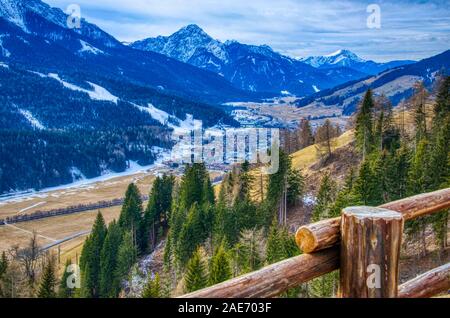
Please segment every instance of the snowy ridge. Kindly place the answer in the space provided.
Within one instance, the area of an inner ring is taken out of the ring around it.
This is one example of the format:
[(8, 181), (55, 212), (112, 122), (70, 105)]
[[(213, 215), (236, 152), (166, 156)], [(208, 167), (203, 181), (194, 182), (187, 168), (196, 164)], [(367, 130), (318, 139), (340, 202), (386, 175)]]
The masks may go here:
[(354, 53), (348, 50), (344, 50), (340, 49), (330, 54), (322, 56), (315, 56), (299, 59), (302, 61), (314, 67), (324, 67), (333, 65), (336, 66), (341, 66), (348, 67), (356, 63), (363, 63), (367, 61), (359, 57)]
[(136, 42), (131, 44), (132, 47), (143, 50), (154, 51), (177, 59), (184, 62), (188, 62), (198, 50), (203, 49), (224, 63), (228, 60), (228, 55), (223, 44), (219, 41), (212, 38), (199, 27), (195, 24), (191, 24), (181, 29), (175, 33), (167, 37), (159, 36), (155, 38), (151, 38)]
[(11, 54), (3, 45), (3, 42), (2, 38), (6, 35), (0, 35), (0, 50), (1, 56), (3, 56), (7, 58), (8, 58), (12, 55)]
[(69, 83), (62, 80), (58, 75), (58, 74), (51, 73), (47, 75), (49, 76), (47, 77), (52, 78), (60, 82), (65, 87), (72, 90), (77, 91), (83, 92), (88, 94), (92, 100), (108, 101), (117, 104), (119, 98), (113, 95), (108, 91), (104, 88), (96, 84), (90, 82), (86, 82), (90, 84), (94, 90), (93, 91), (87, 90), (78, 86)]
[(105, 53), (101, 50), (97, 48), (82, 40), (79, 40), (82, 47), (81, 48), (78, 52), (81, 53), (88, 53), (96, 55), (100, 54), (104, 54)]
[(46, 128), (39, 120), (34, 117), (32, 113), (27, 110), (22, 109), (18, 109), (19, 113), (23, 115), (33, 128), (35, 128), (41, 130), (45, 130)]

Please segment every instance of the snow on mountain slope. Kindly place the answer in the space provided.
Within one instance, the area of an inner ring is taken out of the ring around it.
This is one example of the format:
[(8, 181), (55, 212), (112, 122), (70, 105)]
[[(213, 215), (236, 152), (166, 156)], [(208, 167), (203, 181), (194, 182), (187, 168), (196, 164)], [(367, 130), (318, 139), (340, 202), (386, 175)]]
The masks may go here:
[(117, 104), (119, 98), (113, 95), (108, 91), (104, 88), (96, 84), (89, 82), (88, 83), (92, 86), (93, 90), (93, 91), (82, 88), (64, 81), (58, 76), (58, 74), (51, 73), (47, 75), (49, 76), (47, 77), (52, 78), (60, 82), (65, 87), (72, 90), (81, 92), (86, 93), (90, 96), (91, 99), (95, 100), (108, 101)]
[(295, 103), (298, 107), (332, 107), (341, 108), (344, 115), (351, 115), (356, 109), (364, 94), (370, 88), (376, 96), (383, 94), (389, 98), (394, 106), (398, 105), (402, 100), (411, 96), (413, 84), (419, 81), (423, 81), (428, 88), (432, 88), (436, 76), (440, 71), (447, 75), (450, 71), (450, 50), (434, 56), (420, 61), (414, 64), (400, 66), (396, 68), (390, 69), (378, 74), (359, 81), (352, 82), (338, 86), (332, 89), (323, 90), (315, 94), (302, 99), (298, 99)]
[(318, 69), (330, 69), (340, 67), (350, 68), (357, 71), (370, 75), (375, 75), (390, 68), (392, 68), (403, 65), (414, 63), (415, 62), (406, 60), (402, 61), (393, 61), (385, 63), (379, 63), (369, 60), (362, 59), (354, 53), (348, 50), (341, 49), (330, 54), (322, 56), (314, 56), (298, 59)]
[(297, 96), (304, 96), (315, 92), (312, 86), (327, 88), (352, 80), (364, 77), (366, 74), (346, 68), (339, 68), (335, 70), (323, 72), (307, 64), (276, 52), (268, 45), (250, 45), (228, 40), (223, 43), (214, 39), (196, 25), (189, 25), (169, 36), (160, 36), (135, 42), (129, 45), (135, 49), (160, 53), (203, 69), (211, 71), (222, 76), (240, 89), (256, 92), (269, 92), (277, 96), (282, 92), (288, 91)]
[(81, 53), (90, 53), (96, 55), (100, 54), (104, 54), (105, 53), (101, 50), (97, 48), (82, 40), (80, 40), (81, 48), (78, 52)]
[(31, 112), (23, 109), (18, 109), (19, 113), (23, 115), (30, 124), (33, 127), (37, 129), (42, 130), (46, 129), (46, 128), (39, 120), (35, 118)]
[(131, 46), (137, 49), (157, 52), (166, 55), (184, 62), (188, 62), (196, 52), (198, 50), (204, 50), (223, 62), (227, 62), (228, 58), (228, 55), (223, 44), (219, 41), (212, 38), (199, 27), (194, 24), (186, 26), (170, 36), (160, 36), (139, 41), (132, 43)]

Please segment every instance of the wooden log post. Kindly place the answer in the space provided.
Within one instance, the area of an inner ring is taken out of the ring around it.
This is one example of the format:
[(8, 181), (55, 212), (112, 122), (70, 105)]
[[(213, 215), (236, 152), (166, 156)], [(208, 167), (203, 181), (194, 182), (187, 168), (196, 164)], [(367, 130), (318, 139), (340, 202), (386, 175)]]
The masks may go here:
[(396, 297), (398, 292), (398, 266), (403, 228), (403, 219), (401, 213), (385, 209), (373, 207), (350, 207), (344, 209), (342, 213), (341, 232), (341, 256), (340, 279), (340, 296), (346, 298), (381, 298)]

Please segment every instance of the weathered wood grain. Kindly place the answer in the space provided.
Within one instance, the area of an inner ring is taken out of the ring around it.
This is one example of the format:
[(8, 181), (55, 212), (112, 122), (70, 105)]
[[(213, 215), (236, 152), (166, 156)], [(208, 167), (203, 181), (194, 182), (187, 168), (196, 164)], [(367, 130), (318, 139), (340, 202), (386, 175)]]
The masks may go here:
[(434, 296), (442, 292), (450, 291), (450, 263), (446, 264), (425, 273), (403, 284), (399, 287), (398, 296), (400, 298), (426, 298)]
[(386, 209), (362, 206), (345, 208), (342, 213), (341, 232), (342, 236), (340, 266), (340, 296), (346, 298), (392, 298), (397, 296), (398, 288), (398, 268), (404, 219), (400, 213)]

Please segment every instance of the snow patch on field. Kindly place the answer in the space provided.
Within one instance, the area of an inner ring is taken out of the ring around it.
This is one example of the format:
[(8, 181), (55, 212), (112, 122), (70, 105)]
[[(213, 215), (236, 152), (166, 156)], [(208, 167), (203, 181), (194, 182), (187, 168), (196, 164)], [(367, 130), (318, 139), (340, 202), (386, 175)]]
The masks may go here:
[(100, 54), (104, 54), (105, 53), (101, 50), (82, 40), (79, 40), (82, 47), (81, 48), (78, 52), (81, 53), (88, 53), (96, 55)]
[(312, 87), (316, 93), (319, 92), (320, 92), (320, 90), (316, 85), (312, 85)]
[(23, 115), (31, 125), (33, 127), (37, 129), (42, 130), (46, 129), (46, 127), (37, 119), (32, 115), (32, 113), (27, 110), (22, 109), (18, 109), (19, 113)]
[(6, 64), (2, 62), (0, 62), (0, 67), (2, 67), (8, 69), (9, 69), (9, 65)]
[(60, 82), (65, 87), (72, 90), (77, 91), (83, 92), (88, 94), (92, 100), (97, 100), (113, 102), (113, 103), (117, 104), (119, 98), (113, 95), (108, 91), (104, 88), (96, 84), (90, 82), (86, 82), (94, 89), (93, 91), (85, 89), (70, 83), (64, 81), (60, 78), (58, 74), (51, 73), (47, 76)]

